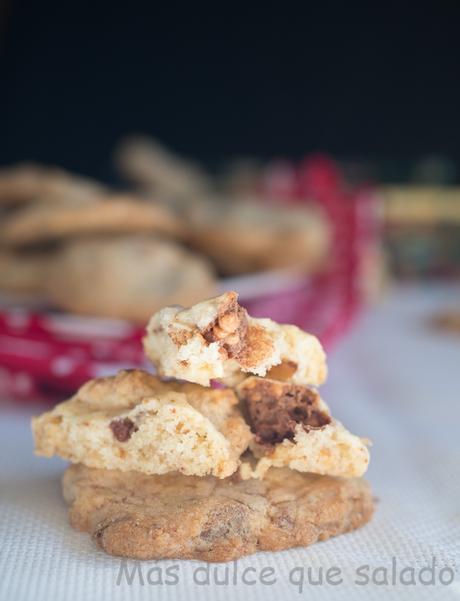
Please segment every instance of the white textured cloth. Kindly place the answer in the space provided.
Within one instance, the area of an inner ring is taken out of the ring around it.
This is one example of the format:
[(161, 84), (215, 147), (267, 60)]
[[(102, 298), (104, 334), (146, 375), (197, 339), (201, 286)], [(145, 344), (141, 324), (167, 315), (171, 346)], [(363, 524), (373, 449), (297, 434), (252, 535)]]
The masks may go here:
[[(460, 305), (460, 289), (451, 286), (395, 289), (383, 303), (364, 316), (330, 357), (330, 377), (323, 394), (337, 416), (354, 432), (370, 437), (374, 444), (368, 477), (379, 500), (374, 521), (360, 530), (314, 546), (277, 553), (261, 553), (230, 564), (211, 564), (208, 581), (204, 563), (187, 561), (127, 562), (118, 584), (122, 562), (101, 552), (87, 535), (73, 531), (67, 523), (66, 508), (60, 494), (60, 479), (64, 462), (33, 457), (29, 421), (30, 411), (2, 407), (0, 415), (0, 600), (23, 601), (117, 599), (213, 599), (319, 599), (445, 599), (460, 600), (460, 382), (460, 336), (431, 330), (427, 318), (438, 309)], [(434, 584), (420, 584), (419, 577), (429, 582), (433, 573), (421, 570), (435, 560)], [(329, 581), (343, 580), (341, 584), (327, 584), (325, 570), (334, 567)], [(129, 585), (126, 575), (136, 569), (133, 582)], [(400, 578), (410, 582), (413, 576), (418, 584), (401, 584)], [(258, 578), (258, 584), (243, 584), (242, 577), (248, 582)], [(323, 570), (323, 584), (317, 584)], [(304, 583), (300, 595), (300, 578)]]

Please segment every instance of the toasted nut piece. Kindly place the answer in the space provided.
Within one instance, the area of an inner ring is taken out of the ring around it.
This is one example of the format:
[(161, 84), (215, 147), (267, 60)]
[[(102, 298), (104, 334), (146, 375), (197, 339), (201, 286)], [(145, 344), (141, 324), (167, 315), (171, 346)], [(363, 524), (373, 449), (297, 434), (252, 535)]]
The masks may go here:
[(239, 326), (240, 320), (237, 313), (228, 313), (220, 317), (218, 321), (220, 328), (227, 332), (232, 332), (236, 330)]

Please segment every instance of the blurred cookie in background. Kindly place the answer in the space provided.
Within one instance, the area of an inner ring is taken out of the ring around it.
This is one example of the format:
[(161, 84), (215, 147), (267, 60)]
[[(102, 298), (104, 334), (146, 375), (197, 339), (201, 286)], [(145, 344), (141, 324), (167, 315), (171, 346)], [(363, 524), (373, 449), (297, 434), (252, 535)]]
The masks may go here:
[(33, 163), (22, 163), (12, 166), (0, 168), (0, 207), (11, 207), (20, 206), (31, 202), (52, 203), (75, 201), (102, 194), (106, 187), (88, 178), (71, 174), (60, 168), (44, 166)]
[(42, 297), (52, 255), (52, 252), (43, 250), (35, 250), (32, 252), (10, 252), (3, 249), (0, 253), (0, 291), (18, 300), (23, 301)]
[(0, 243), (13, 247), (24, 246), (72, 237), (93, 234), (115, 234), (137, 232), (161, 233), (174, 237), (183, 238), (185, 234), (181, 219), (165, 206), (127, 194), (91, 197), (89, 202), (83, 202), (58, 205), (31, 205), (6, 216), (0, 226)]
[(451, 309), (453, 310), (445, 310), (433, 316), (430, 321), (431, 325), (437, 329), (446, 332), (460, 334), (460, 310)]
[(151, 191), (171, 201), (183, 201), (209, 192), (212, 187), (212, 183), (205, 170), (190, 161), (182, 159), (151, 138), (143, 136), (131, 136), (121, 141), (115, 152), (115, 162), (120, 172), (127, 180), (145, 190)]
[(260, 183), (264, 175), (264, 165), (262, 161), (251, 157), (237, 159), (227, 162), (219, 179), (219, 186), (226, 194), (240, 197), (256, 194), (260, 187)]
[(228, 275), (247, 273), (263, 270), (293, 267), (308, 273), (314, 272), (324, 265), (329, 246), (330, 236), (327, 221), (314, 206), (294, 207), (287, 207), (263, 204), (251, 199), (238, 201), (230, 198), (195, 203), (190, 210), (191, 233), (190, 238), (192, 246), (211, 258), (223, 274)]
[(144, 322), (160, 307), (173, 304), (192, 304), (201, 298), (215, 294), (216, 282), (213, 270), (207, 260), (186, 250), (175, 242), (147, 236), (120, 236), (107, 238), (84, 238), (71, 241), (65, 244), (51, 266), (46, 287), (47, 296), (52, 304), (61, 309), (81, 314), (112, 317)]
[(209, 257), (222, 275), (233, 275), (280, 268), (299, 268), (308, 273), (314, 272), (323, 264), (329, 245), (329, 233), (326, 220), (313, 206), (291, 207), (262, 203), (247, 194), (256, 191), (257, 181), (260, 177), (261, 165), (253, 161), (234, 162), (220, 179), (213, 177), (197, 166), (178, 157), (152, 139), (143, 137), (130, 137), (121, 142), (115, 156), (117, 165), (123, 175), (143, 188), (152, 191), (170, 202), (182, 211), (186, 219), (189, 230), (187, 239), (191, 246)]

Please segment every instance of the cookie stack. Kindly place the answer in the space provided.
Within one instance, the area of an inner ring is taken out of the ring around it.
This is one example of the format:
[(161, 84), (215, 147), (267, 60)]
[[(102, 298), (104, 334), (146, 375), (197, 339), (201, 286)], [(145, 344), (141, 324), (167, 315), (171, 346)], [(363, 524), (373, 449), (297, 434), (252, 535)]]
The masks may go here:
[(175, 306), (162, 309), (151, 318), (144, 341), (145, 352), (155, 365), (158, 376), (139, 370), (121, 372), (112, 377), (95, 379), (85, 384), (72, 398), (32, 421), (37, 454), (47, 456), (58, 455), (74, 463), (63, 476), (63, 494), (70, 507), (70, 523), (77, 529), (90, 532), (99, 545), (110, 554), (142, 559), (179, 558), (226, 561), (260, 550), (279, 550), (312, 543), (359, 527), (370, 519), (373, 509), (372, 493), (362, 477), (370, 461), (366, 441), (348, 432), (332, 415), (317, 391), (327, 376), (325, 354), (318, 340), (296, 327), (250, 317), (238, 303), (236, 292), (229, 292), (186, 309)]

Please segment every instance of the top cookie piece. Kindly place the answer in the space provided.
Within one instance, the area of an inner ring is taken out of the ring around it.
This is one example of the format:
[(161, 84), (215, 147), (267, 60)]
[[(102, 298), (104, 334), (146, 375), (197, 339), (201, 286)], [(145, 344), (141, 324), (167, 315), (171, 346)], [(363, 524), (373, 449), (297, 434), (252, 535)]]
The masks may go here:
[(147, 327), (147, 334), (144, 339), (144, 349), (161, 375), (182, 379), (208, 386), (211, 379), (218, 379), (228, 385), (234, 385), (243, 379), (245, 373), (285, 380), (297, 384), (318, 386), (324, 382), (327, 376), (326, 357), (321, 345), (317, 338), (292, 325), (281, 325), (267, 318), (252, 318), (237, 302), (238, 296), (237, 292), (226, 292), (220, 296), (201, 302), (187, 309), (180, 307), (167, 307), (154, 314)]

